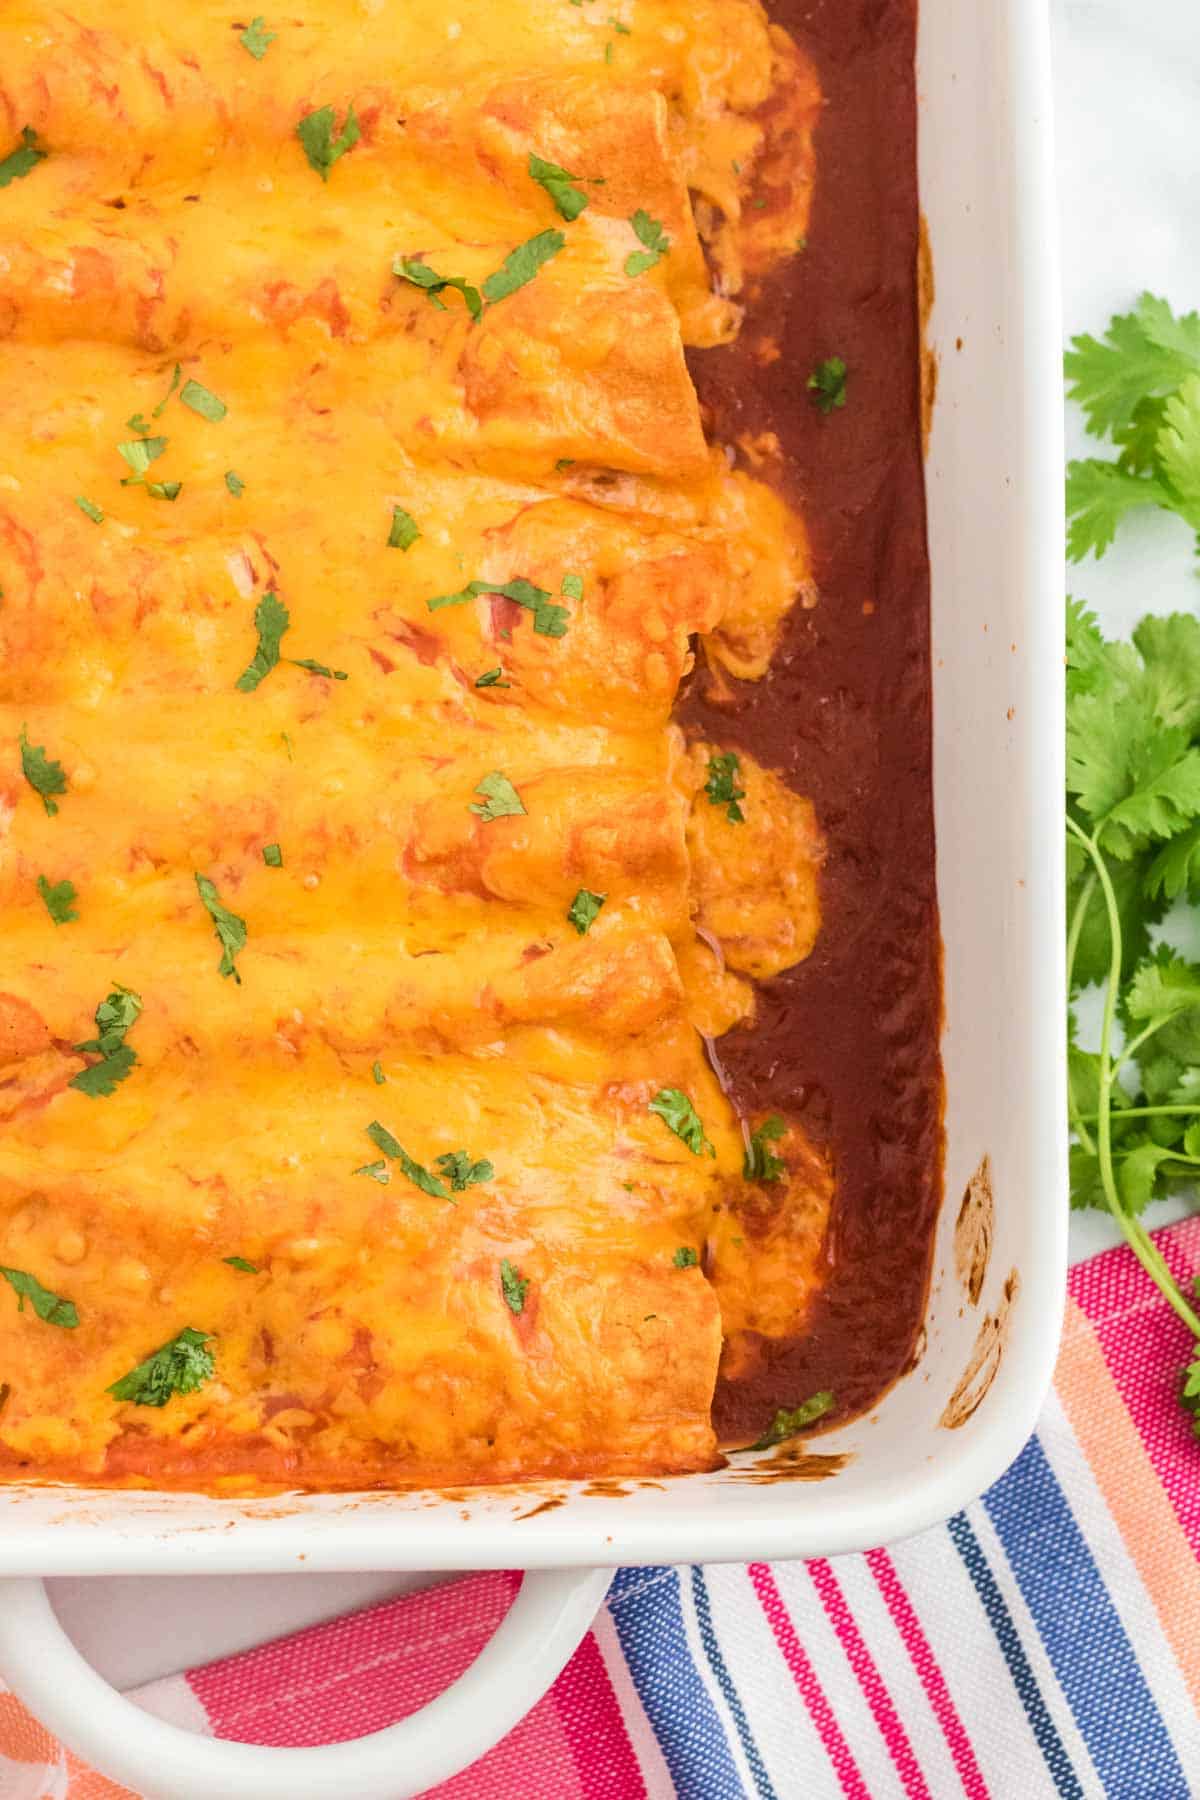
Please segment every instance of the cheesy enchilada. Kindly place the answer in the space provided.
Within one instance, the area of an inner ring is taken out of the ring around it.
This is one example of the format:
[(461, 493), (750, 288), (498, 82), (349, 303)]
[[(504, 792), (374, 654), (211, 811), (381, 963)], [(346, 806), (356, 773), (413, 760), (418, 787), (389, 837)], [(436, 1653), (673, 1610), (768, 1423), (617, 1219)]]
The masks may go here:
[[(5, 9), (0, 98), (12, 148), (0, 165), (0, 406), (10, 458), (0, 478), (0, 906), (0, 1274), (0, 1469), (5, 1474), (144, 1484), (354, 1486), (683, 1471), (714, 1466), (716, 1385), (803, 1335), (835, 1262), (836, 1149), (798, 1110), (734, 1094), (720, 1040), (752, 1040), (775, 981), (820, 941), (826, 826), (806, 790), (740, 744), (737, 695), (768, 687), (791, 619), (818, 601), (806, 507), (772, 475), (770, 444), (726, 441), (696, 392), (697, 363), (741, 345), (761, 290), (802, 256), (819, 172), (820, 69), (754, 0), (528, 0), (507, 9), (465, 0), (431, 25), (423, 8), (317, 0), (300, 18), (241, 17), (201, 0), (162, 9), (19, 1)], [(701, 724), (677, 703), (700, 669), (715, 705)], [(845, 399), (832, 359), (819, 410)]]

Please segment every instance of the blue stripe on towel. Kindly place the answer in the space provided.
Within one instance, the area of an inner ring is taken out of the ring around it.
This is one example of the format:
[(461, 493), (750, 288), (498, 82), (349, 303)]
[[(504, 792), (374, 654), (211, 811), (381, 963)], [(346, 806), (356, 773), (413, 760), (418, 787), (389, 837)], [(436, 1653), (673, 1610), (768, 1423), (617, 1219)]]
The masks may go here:
[(1162, 1719), (1096, 1564), (1036, 1436), (983, 1501), (1107, 1793), (1129, 1800), (1188, 1800), (1190, 1789)]
[(670, 1567), (620, 1569), (609, 1594), (608, 1607), (633, 1682), (661, 1750), (680, 1800), (745, 1800), (745, 1791), (733, 1760), (725, 1730), (692, 1657), (684, 1628), (678, 1572)]
[(1085, 1800), (1085, 1793), (1060, 1737), (1022, 1645), (1017, 1629), (978, 1539), (964, 1514), (960, 1513), (948, 1520), (947, 1528), (970, 1577), (993, 1630), (1056, 1791), (1065, 1800)]
[(692, 1593), (701, 1641), (707, 1659), (735, 1722), (741, 1744), (753, 1775), (760, 1800), (777, 1800), (777, 1796), (752, 1733), (738, 1692), (718, 1643), (712, 1620), (710, 1597), (703, 1569), (695, 1564), (691, 1570)]

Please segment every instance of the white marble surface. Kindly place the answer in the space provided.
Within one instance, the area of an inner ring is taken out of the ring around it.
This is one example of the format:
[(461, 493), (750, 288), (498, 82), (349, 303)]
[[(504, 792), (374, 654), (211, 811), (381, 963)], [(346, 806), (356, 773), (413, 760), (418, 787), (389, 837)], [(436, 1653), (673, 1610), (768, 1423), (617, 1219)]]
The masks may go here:
[[(1200, 306), (1200, 0), (1054, 0), (1054, 16), (1065, 298), (1068, 329), (1101, 331), (1111, 311), (1125, 309), (1143, 286), (1165, 294), (1178, 307)], [(259, 1578), (59, 1581), (51, 1584), (63, 1620), (99, 1670), (123, 1686), (134, 1684), (400, 1591), (414, 1579), (396, 1575), (349, 1576), (285, 1575)], [(1073, 590), (1094, 605), (1111, 629), (1125, 629), (1147, 608), (1194, 608), (1200, 600), (1183, 527), (1154, 515), (1128, 529), (1104, 563), (1074, 572)], [(1082, 1256), (1112, 1240), (1112, 1229), (1097, 1215), (1073, 1221), (1073, 1252)], [(1073, 454), (1084, 454), (1082, 433), (1074, 420), (1069, 444)]]

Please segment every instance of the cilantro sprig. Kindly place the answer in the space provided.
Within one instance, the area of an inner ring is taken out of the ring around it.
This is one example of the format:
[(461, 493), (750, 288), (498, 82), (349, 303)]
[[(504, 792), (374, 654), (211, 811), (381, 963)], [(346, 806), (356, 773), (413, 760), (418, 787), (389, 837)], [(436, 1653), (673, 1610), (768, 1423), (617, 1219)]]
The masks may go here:
[[(1068, 1096), (1072, 1143), (1070, 1162), (1072, 1206), (1107, 1208), (1140, 1262), (1195, 1339), (1200, 1360), (1200, 1315), (1171, 1273), (1140, 1218), (1149, 1201), (1195, 1183), (1200, 1173), (1200, 966), (1163, 943), (1152, 949), (1150, 933), (1172, 899), (1200, 900), (1200, 621), (1190, 615), (1148, 616), (1127, 642), (1107, 640), (1080, 604), (1067, 603)], [(1088, 1050), (1078, 1040), (1073, 1002), (1084, 987), (1101, 983), (1103, 1002), (1098, 1047)]]
[(340, 681), (348, 680), (347, 673), (307, 658), (301, 659), (281, 656), (281, 645), (283, 637), (290, 627), (290, 614), (275, 592), (269, 590), (255, 608), (254, 621), (259, 640), (253, 657), (234, 685), (242, 692), (254, 692), (268, 674), (282, 661), (324, 677)]
[(649, 1110), (657, 1115), (694, 1155), (716, 1156), (715, 1149), (705, 1133), (703, 1124), (689, 1096), (680, 1089), (662, 1088), (649, 1103)]
[(27, 177), (41, 160), (45, 160), (48, 153), (38, 146), (36, 130), (27, 125), (22, 130), (18, 145), (0, 161), (0, 189), (7, 187), (12, 181)]
[(32, 744), (28, 737), (26, 728), (22, 727), (19, 738), (22, 772), (26, 781), (41, 798), (46, 815), (55, 816), (59, 810), (57, 798), (68, 791), (68, 781), (61, 763), (47, 756), (45, 747)]
[(704, 791), (711, 805), (724, 807), (728, 821), (736, 823), (745, 823), (745, 815), (739, 803), (746, 797), (745, 790), (738, 785), (740, 777), (740, 760), (735, 752), (718, 753), (708, 759), (707, 778)]
[(671, 242), (661, 222), (651, 217), (645, 209), (639, 208), (634, 212), (629, 221), (638, 240), (645, 247), (628, 255), (624, 264), (625, 274), (630, 277), (636, 277), (655, 267), (670, 250)]
[(1127, 514), (1138, 507), (1153, 506), (1176, 513), (1196, 534), (1200, 550), (1200, 313), (1176, 316), (1165, 300), (1144, 292), (1131, 313), (1113, 317), (1102, 339), (1086, 334), (1075, 337), (1064, 361), (1072, 398), (1084, 409), (1089, 433), (1116, 446), (1116, 458), (1088, 458), (1070, 463), (1067, 473), (1068, 553), (1072, 561), (1105, 554)]
[(360, 141), (361, 133), (353, 105), (348, 108), (341, 134), (335, 134), (335, 110), (331, 104), (316, 109), (302, 118), (297, 125), (297, 134), (310, 167), (321, 176), (322, 182), (328, 182), (331, 169), (335, 163)]
[[(453, 1194), (465, 1191), (472, 1186), (490, 1181), (494, 1175), (494, 1167), (488, 1159), (473, 1160), (466, 1150), (445, 1153), (435, 1158), (435, 1166), (441, 1173), (436, 1175), (423, 1165), (417, 1163), (389, 1130), (378, 1121), (373, 1121), (367, 1128), (367, 1135), (386, 1159), (397, 1163), (405, 1177), (421, 1191), (432, 1197), (453, 1201)], [(388, 1185), (390, 1174), (386, 1161), (361, 1166), (355, 1173), (368, 1175), (383, 1185)]]
[(75, 1304), (46, 1289), (31, 1273), (6, 1266), (0, 1266), (0, 1276), (6, 1280), (17, 1296), (17, 1309), (23, 1313), (27, 1299), (33, 1311), (40, 1320), (64, 1329), (75, 1329), (78, 1325), (78, 1314)]
[(826, 1415), (835, 1406), (834, 1394), (822, 1390), (794, 1409), (778, 1409), (771, 1423), (757, 1441), (747, 1447), (753, 1451), (765, 1450), (786, 1442)]
[[(466, 604), (483, 595), (495, 595), (509, 599), (532, 613), (534, 634), (560, 639), (566, 633), (570, 616), (569, 609), (553, 601), (550, 592), (522, 577), (517, 577), (505, 583), (475, 579), (456, 592), (435, 596), (426, 602), (429, 612)], [(566, 597), (582, 598), (582, 587), (568, 575), (564, 579), (562, 591)]]

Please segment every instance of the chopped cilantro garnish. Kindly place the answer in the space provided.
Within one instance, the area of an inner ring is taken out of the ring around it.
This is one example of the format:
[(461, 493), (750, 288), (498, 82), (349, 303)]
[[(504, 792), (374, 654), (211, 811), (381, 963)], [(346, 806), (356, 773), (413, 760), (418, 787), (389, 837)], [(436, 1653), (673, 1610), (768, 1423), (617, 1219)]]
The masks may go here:
[(241, 1256), (233, 1255), (222, 1259), (225, 1264), (239, 1271), (256, 1274), (260, 1272), (259, 1267)]
[(254, 656), (235, 684), (240, 691), (252, 693), (281, 660), (314, 674), (341, 681), (349, 679), (347, 673), (308, 658), (282, 658), (280, 652), (282, 638), (290, 626), (290, 616), (287, 609), (273, 591), (268, 591), (255, 609), (254, 622), (259, 638)]
[(387, 540), (387, 546), (407, 551), (421, 535), (420, 531), (415, 521), (407, 511), (401, 507), (393, 505), (391, 526)]
[(715, 1148), (707, 1138), (701, 1121), (689, 1096), (679, 1089), (662, 1088), (649, 1103), (649, 1110), (659, 1116), (672, 1132), (696, 1155), (707, 1154), (715, 1157)]
[(68, 785), (65, 772), (58, 761), (47, 758), (44, 747), (31, 745), (23, 726), (19, 738), (20, 744), (22, 771), (27, 782), (41, 796), (46, 814), (53, 817), (60, 810), (54, 796), (66, 794)]
[(136, 1052), (123, 1041), (143, 1010), (141, 996), (115, 983), (113, 989), (95, 1011), (96, 1037), (73, 1046), (77, 1052), (97, 1054), (101, 1058), (72, 1077), (68, 1085), (90, 1097), (110, 1097), (117, 1086), (127, 1078), (138, 1061)]
[[(173, 395), (178, 388), (182, 377), (182, 366), (177, 362), (174, 366), (171, 382), (166, 394), (153, 410), (152, 417), (157, 418), (161, 416)], [(136, 430), (142, 427), (135, 427)]]
[(169, 482), (152, 482), (145, 484), (147, 492), (153, 497), (172, 502), (176, 500), (181, 490), (181, 481), (171, 481)]
[(504, 671), (500, 665), (477, 678), (474, 684), (476, 688), (498, 687), (508, 689), (512, 684), (502, 679)]
[(753, 1451), (765, 1450), (780, 1444), (795, 1436), (829, 1412), (835, 1404), (832, 1392), (821, 1391), (791, 1411), (781, 1409), (777, 1411), (772, 1422), (758, 1440), (748, 1447)]
[(37, 164), (47, 156), (47, 152), (37, 147), (37, 132), (27, 124), (21, 131), (20, 145), (0, 161), (0, 190), (9, 185), (12, 181), (28, 176)]
[(43, 874), (37, 877), (37, 888), (53, 921), (58, 925), (78, 920), (78, 913), (73, 910), (77, 892), (72, 882), (67, 880), (51, 884)]
[(334, 136), (335, 112), (331, 104), (312, 111), (297, 124), (297, 135), (304, 149), (309, 164), (327, 183), (332, 166), (360, 140), (361, 135), (353, 104), (348, 109), (343, 130), (339, 136)]
[(624, 267), (626, 275), (635, 277), (654, 267), (670, 251), (671, 241), (665, 234), (661, 221), (654, 220), (644, 209), (638, 208), (629, 220), (637, 238), (645, 247), (642, 251), (634, 252), (627, 257)]
[(501, 1288), (504, 1300), (513, 1314), (519, 1316), (524, 1311), (525, 1297), (531, 1280), (521, 1277), (516, 1267), (508, 1258), (501, 1260), (500, 1269)]
[(163, 436), (137, 438), (117, 445), (118, 452), (132, 470), (131, 476), (122, 479), (122, 485), (133, 485), (144, 484), (147, 471), (151, 463), (164, 454), (168, 440)]
[(66, 1329), (75, 1329), (78, 1325), (78, 1315), (74, 1303), (58, 1296), (43, 1287), (31, 1273), (0, 1265), (0, 1274), (9, 1284), (18, 1296), (18, 1311), (25, 1311), (24, 1302), (28, 1299), (36, 1316), (44, 1322)]
[(468, 1187), (491, 1180), (494, 1175), (494, 1166), (487, 1158), (473, 1162), (465, 1149), (439, 1155), (434, 1161), (443, 1179), (449, 1182), (453, 1192), (465, 1191)]
[(386, 1161), (381, 1159), (365, 1164), (354, 1170), (353, 1174), (366, 1176), (374, 1180), (381, 1185), (389, 1185), (391, 1177)]
[(232, 976), (237, 984), (241, 985), (241, 977), (236, 967), (235, 959), (247, 943), (247, 929), (245, 921), (224, 906), (214, 883), (206, 876), (195, 872), (194, 878), (201, 900), (213, 920), (215, 933), (222, 947), (222, 955), (219, 965), (219, 973), (224, 977)]
[[(388, 1159), (398, 1162), (405, 1177), (421, 1190), (432, 1197), (451, 1199), (450, 1190), (426, 1168), (415, 1161), (392, 1134), (377, 1120), (367, 1127), (367, 1134)], [(369, 1165), (359, 1172), (373, 1173), (373, 1167)]]
[(673, 1260), (674, 1266), (681, 1269), (694, 1267), (698, 1266), (699, 1260), (697, 1251), (692, 1246), (680, 1246), (674, 1253)]
[(484, 298), (491, 304), (509, 296), (533, 280), (543, 266), (563, 249), (566, 241), (565, 235), (556, 229), (548, 229), (534, 236), (508, 254), (500, 268), (485, 280), (482, 290)]
[(481, 801), (470, 802), (469, 810), (487, 823), (504, 816), (525, 815), (526, 809), (518, 792), (511, 782), (502, 772), (494, 771), (482, 777), (474, 791), (483, 797)]
[(227, 489), (233, 497), (240, 498), (244, 491), (244, 481), (234, 470), (227, 470), (224, 478)]
[(552, 600), (549, 590), (542, 589), (522, 576), (504, 583), (475, 579), (457, 592), (436, 596), (426, 602), (428, 610), (435, 611), (446, 607), (462, 605), (482, 595), (491, 594), (510, 599), (533, 613), (535, 634), (557, 638), (565, 635), (569, 619), (569, 610)]
[(405, 280), (423, 290), (432, 303), (440, 310), (447, 310), (441, 295), (446, 289), (454, 289), (461, 294), (472, 319), (478, 320), (482, 312), (482, 303), (479, 290), (463, 278), (442, 276), (417, 258), (398, 257), (393, 264), (393, 273), (400, 279)]
[(210, 422), (220, 422), (226, 416), (228, 409), (226, 405), (220, 398), (194, 379), (189, 379), (184, 384), (180, 393), (181, 402)]
[(250, 24), (239, 36), (239, 42), (255, 60), (262, 60), (270, 44), (275, 41), (278, 34), (265, 31), (265, 16), (259, 15), (251, 20)]
[(386, 1079), (380, 1060), (376, 1060), (372, 1065), (372, 1073), (373, 1079), (376, 1085), (385, 1085)]
[(278, 843), (272, 843), (264, 846), (262, 850), (262, 858), (265, 865), (274, 868), (279, 868), (283, 866), (283, 859), (281, 847)]
[(787, 1164), (769, 1149), (770, 1143), (780, 1140), (786, 1133), (786, 1123), (776, 1115), (771, 1115), (753, 1132), (744, 1155), (743, 1172), (745, 1180), (769, 1183), (783, 1180), (787, 1173)]
[(576, 894), (566, 915), (568, 920), (575, 928), (579, 935), (585, 935), (598, 916), (608, 895), (594, 893), (582, 887)]
[(847, 365), (841, 357), (835, 356), (820, 362), (807, 379), (807, 388), (812, 393), (820, 411), (827, 415), (846, 405), (846, 392)]
[(86, 516), (95, 524), (102, 524), (105, 519), (105, 515), (101, 507), (86, 497), (81, 495), (75, 497), (75, 503)]
[(118, 1401), (160, 1408), (175, 1394), (184, 1395), (196, 1390), (214, 1375), (214, 1358), (208, 1347), (213, 1335), (187, 1327), (106, 1390)]
[(573, 573), (568, 573), (563, 576), (561, 587), (562, 596), (577, 602), (582, 601), (584, 593), (584, 581), (581, 575)]
[(588, 205), (588, 196), (573, 184), (578, 178), (554, 163), (546, 160), (531, 152), (529, 156), (528, 168), (531, 178), (544, 188), (554, 203), (562, 218), (568, 221), (574, 221)]
[(745, 790), (737, 786), (740, 770), (740, 760), (734, 752), (711, 756), (708, 762), (708, 776), (704, 791), (712, 805), (726, 807), (726, 817), (732, 822), (745, 822), (745, 816), (739, 803), (745, 798)]
[(258, 644), (253, 659), (237, 680), (236, 685), (241, 692), (253, 692), (280, 660), (280, 642), (290, 623), (289, 612), (273, 591), (268, 591), (255, 609), (254, 621), (258, 636)]

